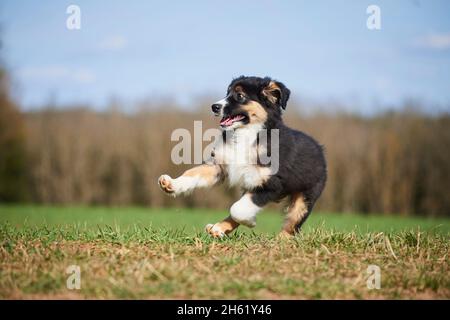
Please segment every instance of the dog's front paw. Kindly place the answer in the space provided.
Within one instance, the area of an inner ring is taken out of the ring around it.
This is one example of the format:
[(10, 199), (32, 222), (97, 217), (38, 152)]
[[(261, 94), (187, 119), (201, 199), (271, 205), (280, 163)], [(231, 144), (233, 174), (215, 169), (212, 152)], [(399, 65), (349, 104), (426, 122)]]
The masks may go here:
[(173, 181), (173, 180), (170, 176), (166, 175), (161, 175), (158, 180), (158, 184), (161, 189), (162, 190), (167, 194), (174, 196), (176, 195), (174, 186)]
[(222, 238), (227, 234), (222, 230), (221, 230), (219, 226), (216, 224), (208, 224), (207, 226), (206, 224), (205, 230), (208, 234), (215, 238)]

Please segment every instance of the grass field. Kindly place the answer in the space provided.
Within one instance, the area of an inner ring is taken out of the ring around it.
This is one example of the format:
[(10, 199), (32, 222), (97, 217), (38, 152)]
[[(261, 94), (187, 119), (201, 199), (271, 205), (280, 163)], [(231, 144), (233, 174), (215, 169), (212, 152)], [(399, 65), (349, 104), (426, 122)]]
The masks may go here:
[[(306, 223), (301, 234), (290, 240), (277, 239), (276, 235), (283, 219), (280, 214), (264, 212), (259, 215), (257, 228), (250, 230), (243, 227), (227, 239), (219, 240), (209, 238), (202, 230), (205, 224), (219, 221), (226, 213), (207, 210), (125, 208), (42, 207), (37, 206), (0, 206), (0, 298), (7, 298), (221, 298), (291, 299), (314, 298), (398, 298), (403, 299), (450, 298), (449, 254), (450, 219), (430, 219), (319, 213), (315, 212)], [(79, 265), (81, 273), (81, 290), (68, 290), (66, 268), (71, 265)], [(378, 265), (381, 271), (381, 288), (369, 290), (367, 286), (367, 269), (369, 265)]]

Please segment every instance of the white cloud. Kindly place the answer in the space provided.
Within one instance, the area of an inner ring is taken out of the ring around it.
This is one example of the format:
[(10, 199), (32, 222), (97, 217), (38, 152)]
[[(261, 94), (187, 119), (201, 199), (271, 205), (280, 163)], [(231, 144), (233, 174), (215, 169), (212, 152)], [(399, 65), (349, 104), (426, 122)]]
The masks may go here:
[(450, 33), (448, 34), (433, 34), (417, 39), (416, 44), (419, 46), (427, 48), (436, 49), (446, 49), (450, 48)]
[(82, 84), (89, 84), (94, 82), (96, 78), (95, 74), (90, 70), (86, 68), (72, 68), (64, 66), (56, 65), (49, 65), (51, 66), (28, 67), (23, 68), (18, 71), (19, 76), (27, 79), (67, 81), (75, 82)]
[(127, 43), (127, 39), (121, 35), (115, 35), (103, 39), (99, 44), (99, 48), (105, 50), (111, 51), (115, 51), (120, 50), (126, 47)]

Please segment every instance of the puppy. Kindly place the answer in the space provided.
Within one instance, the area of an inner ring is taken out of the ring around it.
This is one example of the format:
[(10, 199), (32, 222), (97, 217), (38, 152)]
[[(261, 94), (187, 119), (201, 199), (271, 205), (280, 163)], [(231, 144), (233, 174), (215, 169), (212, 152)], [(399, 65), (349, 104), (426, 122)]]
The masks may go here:
[(300, 228), (311, 212), (325, 185), (327, 173), (323, 149), (313, 138), (302, 132), (287, 127), (282, 121), (282, 112), (286, 107), (290, 92), (283, 83), (267, 78), (241, 76), (231, 82), (225, 98), (210, 106), (214, 114), (221, 117), (220, 124), (222, 131), (222, 136), (214, 147), (210, 158), (203, 164), (186, 171), (177, 179), (163, 174), (158, 181), (160, 187), (165, 193), (175, 196), (190, 192), (196, 188), (210, 187), (225, 180), (232, 186), (238, 186), (242, 191), (242, 197), (231, 206), (229, 216), (219, 223), (206, 225), (206, 231), (214, 237), (222, 237), (236, 229), (240, 225), (254, 227), (256, 223), (256, 215), (268, 203), (288, 198), (289, 204), (286, 211), (286, 217), (281, 231), (282, 235), (294, 235)]

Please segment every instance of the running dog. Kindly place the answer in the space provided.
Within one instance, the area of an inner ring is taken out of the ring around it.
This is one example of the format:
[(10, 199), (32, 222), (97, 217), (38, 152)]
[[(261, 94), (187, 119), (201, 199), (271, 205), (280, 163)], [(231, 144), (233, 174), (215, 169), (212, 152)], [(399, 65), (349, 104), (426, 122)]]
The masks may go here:
[[(174, 196), (190, 192), (196, 188), (210, 187), (228, 179), (229, 185), (239, 187), (242, 191), (242, 197), (231, 206), (229, 216), (219, 223), (206, 225), (206, 231), (214, 237), (223, 237), (242, 225), (253, 228), (256, 224), (256, 215), (264, 206), (271, 202), (278, 202), (285, 198), (289, 201), (281, 235), (294, 235), (300, 228), (311, 212), (325, 185), (327, 175), (326, 162), (323, 149), (313, 138), (302, 132), (287, 127), (282, 120), (282, 114), (286, 107), (291, 91), (282, 83), (268, 78), (242, 76), (233, 80), (229, 86), (225, 98), (213, 104), (211, 108), (215, 116), (221, 117), (220, 124), (222, 135), (214, 147), (210, 158), (201, 165), (186, 171), (179, 178), (172, 178), (168, 175), (162, 175), (158, 180), (159, 187), (167, 194)], [(270, 156), (270, 163), (263, 163), (263, 155)], [(261, 132), (266, 132), (265, 144), (261, 143)], [(276, 166), (272, 165), (275, 158), (278, 162)]]

